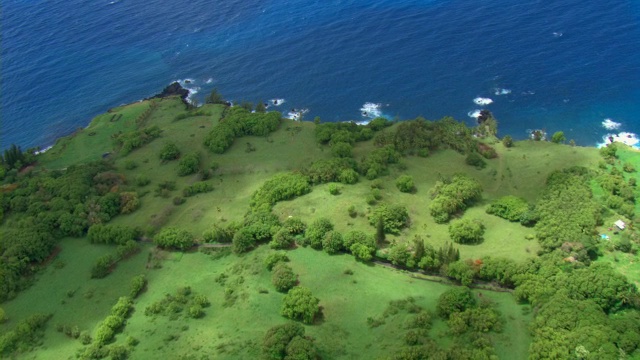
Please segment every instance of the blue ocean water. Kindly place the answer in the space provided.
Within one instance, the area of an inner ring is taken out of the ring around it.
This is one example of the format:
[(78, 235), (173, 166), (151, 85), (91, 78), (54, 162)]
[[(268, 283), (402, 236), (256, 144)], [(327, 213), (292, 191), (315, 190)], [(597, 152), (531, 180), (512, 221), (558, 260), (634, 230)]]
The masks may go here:
[[(0, 149), (14, 142), (24, 147), (49, 145), (57, 138), (87, 125), (92, 117), (112, 107), (152, 95), (174, 80), (190, 78), (195, 99), (201, 99), (215, 86), (227, 99), (255, 101), (282, 97), (287, 101), (279, 109), (286, 113), (292, 108), (308, 108), (305, 120), (320, 116), (323, 121), (363, 120), (379, 112), (390, 118), (407, 119), (421, 115), (432, 120), (447, 115), (474, 124), (473, 112), (486, 106), (499, 120), (500, 133), (525, 139), (528, 129), (562, 130), (580, 145), (597, 145), (608, 132), (640, 133), (640, 3), (635, 1), (555, 0), (487, 1), (465, 0), (297, 0), (285, 1), (125, 0), (2, 0), (0, 7), (0, 99)], [(472, 101), (478, 97), (491, 99), (493, 103), (481, 106)], [(611, 119), (608, 130), (603, 127), (603, 120)], [(367, 102), (366, 115), (360, 110)]]

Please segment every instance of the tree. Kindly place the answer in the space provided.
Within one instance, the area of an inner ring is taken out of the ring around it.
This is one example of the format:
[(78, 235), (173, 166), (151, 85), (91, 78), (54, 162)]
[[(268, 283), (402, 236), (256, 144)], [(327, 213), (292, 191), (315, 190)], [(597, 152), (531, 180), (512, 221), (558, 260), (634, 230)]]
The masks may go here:
[(180, 155), (180, 151), (175, 143), (171, 142), (166, 142), (163, 146), (160, 152), (159, 156), (161, 160), (167, 161), (177, 159)]
[(381, 219), (383, 223), (384, 232), (387, 233), (397, 234), (404, 228), (408, 226), (409, 222), (409, 215), (406, 207), (399, 205), (390, 206), (386, 204), (381, 204), (373, 209), (372, 213), (369, 217), (370, 224), (374, 226), (378, 226), (378, 223)]
[(278, 262), (273, 268), (272, 279), (272, 283), (278, 292), (287, 292), (297, 284), (297, 277), (290, 266), (283, 262)]
[(397, 178), (395, 184), (399, 191), (407, 193), (414, 192), (415, 188), (414, 182), (412, 177), (408, 175), (401, 175), (401, 176)]
[(197, 151), (184, 156), (180, 161), (178, 165), (178, 176), (185, 176), (193, 174), (198, 172), (200, 164), (200, 155)]
[(194, 244), (194, 238), (193, 234), (186, 230), (171, 226), (164, 228), (156, 235), (154, 239), (154, 243), (158, 246), (162, 248), (172, 248), (181, 250), (185, 250), (191, 248)]
[(305, 235), (308, 241), (312, 248), (317, 249), (322, 249), (322, 242), (325, 236), (328, 232), (332, 231), (334, 227), (330, 220), (326, 218), (321, 218), (316, 220), (308, 226), (306, 230)]
[(465, 261), (457, 261), (450, 263), (447, 267), (447, 276), (455, 279), (459, 281), (462, 285), (467, 286), (472, 284), (475, 273), (474, 269)]
[(457, 243), (464, 244), (475, 244), (479, 243), (483, 240), (483, 236), (485, 228), (481, 221), (477, 219), (463, 219), (452, 222), (449, 228), (449, 234), (452, 240)]
[(491, 203), (491, 205), (487, 208), (486, 213), (494, 215), (503, 218), (512, 222), (517, 222), (522, 220), (524, 215), (530, 210), (529, 205), (525, 199), (512, 195), (508, 195), (500, 198)]
[(331, 147), (332, 154), (337, 157), (342, 158), (348, 158), (352, 157), (353, 146), (350, 144), (346, 142), (336, 142), (338, 143), (334, 143)]
[(508, 148), (513, 147), (514, 143), (512, 137), (509, 135), (505, 135), (503, 138), (502, 142), (504, 146)]
[(441, 294), (438, 300), (436, 308), (437, 314), (444, 319), (448, 319), (450, 315), (456, 312), (461, 312), (467, 309), (475, 306), (476, 302), (473, 295), (468, 287), (454, 287)]
[(224, 104), (226, 103), (221, 94), (214, 88), (208, 96), (206, 97), (205, 102), (208, 104)]
[(290, 322), (285, 324), (275, 326), (269, 329), (262, 340), (262, 352), (265, 358), (275, 360), (283, 360), (287, 353), (287, 347), (292, 340), (296, 337), (300, 337), (304, 336), (305, 332), (304, 326), (298, 323)]
[(318, 306), (319, 302), (319, 299), (313, 296), (311, 290), (305, 287), (300, 287), (298, 286), (291, 289), (284, 298), (281, 310), (281, 315), (294, 320), (300, 320), (307, 324), (311, 324), (320, 311)]
[(336, 231), (330, 231), (325, 234), (322, 244), (323, 250), (329, 254), (336, 254), (344, 249), (343, 240), (342, 234)]
[(243, 253), (248, 251), (256, 245), (256, 241), (251, 230), (246, 227), (244, 227), (235, 232), (233, 237), (232, 244), (232, 251), (237, 254)]
[(552, 136), (551, 141), (554, 143), (564, 143), (566, 140), (566, 138), (563, 132), (561, 131), (556, 131)]
[(319, 358), (318, 352), (312, 340), (306, 337), (296, 336), (291, 340), (286, 349), (286, 356), (283, 360), (315, 360)]

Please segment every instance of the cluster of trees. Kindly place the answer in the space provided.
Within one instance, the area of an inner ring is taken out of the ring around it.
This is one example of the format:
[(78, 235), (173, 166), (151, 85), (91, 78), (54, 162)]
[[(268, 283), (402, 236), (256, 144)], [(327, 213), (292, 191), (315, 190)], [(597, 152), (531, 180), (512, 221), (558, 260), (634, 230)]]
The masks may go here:
[(589, 170), (581, 167), (574, 167), (561, 171), (556, 171), (549, 175), (546, 187), (536, 204), (535, 215), (538, 219), (535, 228), (537, 239), (547, 251), (556, 248), (567, 242), (581, 242), (585, 244), (591, 242), (594, 235), (596, 236), (595, 227), (602, 223), (601, 212), (602, 207), (594, 200), (589, 182), (591, 178)]
[(44, 335), (44, 329), (51, 315), (36, 313), (18, 322), (12, 330), (5, 331), (0, 337), (0, 355), (4, 357), (11, 358), (16, 354), (38, 344)]
[(402, 266), (411, 269), (419, 269), (431, 273), (441, 273), (445, 274), (449, 264), (456, 262), (460, 259), (459, 249), (455, 248), (452, 244), (448, 243), (437, 249), (427, 243), (419, 236), (415, 236), (413, 240), (409, 243), (398, 243), (390, 247), (386, 253), (379, 254), (383, 258), (385, 258), (397, 266)]
[(374, 137), (374, 144), (378, 146), (385, 146), (390, 145), (396, 150), (404, 154), (424, 156), (428, 156), (430, 152), (440, 149), (452, 149), (462, 153), (467, 153), (474, 149), (476, 141), (473, 136), (472, 131), (464, 123), (455, 121), (452, 117), (445, 117), (436, 121), (428, 121), (423, 118), (419, 117), (410, 121), (404, 121), (398, 124), (395, 133), (387, 132), (382, 132)]
[(291, 360), (296, 359), (315, 360), (320, 358), (313, 340), (311, 337), (305, 336), (305, 329), (303, 325), (294, 322), (290, 322), (285, 324), (275, 326), (269, 329), (263, 338), (262, 343), (262, 354), (265, 359), (274, 360)]
[(279, 127), (281, 120), (281, 114), (277, 112), (271, 112), (265, 113), (257, 112), (253, 113), (241, 107), (232, 107), (227, 110), (225, 116), (210, 132), (206, 137), (204, 143), (212, 152), (220, 154), (225, 152), (233, 143), (236, 138), (248, 135), (261, 136), (265, 136), (274, 131)]
[(453, 176), (450, 180), (446, 179), (437, 181), (435, 185), (430, 191), (430, 195), (433, 200), (429, 206), (430, 213), (437, 223), (444, 223), (448, 221), (452, 215), (465, 209), (482, 196), (482, 187), (478, 181), (463, 174), (458, 174)]
[(301, 196), (311, 191), (308, 177), (305, 176), (299, 173), (282, 173), (274, 176), (268, 180), (252, 195), (250, 205), (255, 208), (258, 208), (264, 205), (270, 208), (279, 201), (288, 200)]
[(535, 222), (536, 219), (534, 207), (529, 205), (527, 201), (523, 198), (511, 195), (506, 195), (492, 202), (486, 210), (486, 213), (497, 216), (512, 222), (519, 222), (523, 225), (528, 226), (532, 226)]
[(36, 161), (35, 149), (29, 149), (24, 153), (18, 145), (12, 144), (8, 149), (4, 150), (4, 154), (0, 154), (0, 180), (4, 179), (6, 173), (12, 170), (16, 170), (16, 172), (25, 166), (32, 164)]
[(158, 247), (176, 249), (184, 251), (192, 247), (195, 243), (194, 235), (187, 230), (172, 226), (163, 228), (154, 238), (153, 241)]
[(118, 214), (133, 211), (140, 204), (136, 193), (121, 190), (126, 189), (126, 179), (121, 175), (113, 172), (112, 164), (100, 161), (81, 165), (70, 166), (64, 171), (30, 172), (20, 176), (10, 191), (0, 193), (0, 222), (6, 214), (12, 214), (11, 219), (4, 222), (0, 232), (0, 254), (3, 260), (0, 264), (0, 301), (13, 297), (15, 293), (29, 284), (28, 275), (37, 268), (30, 265), (41, 262), (50, 255), (58, 239), (68, 236), (78, 237), (83, 236), (91, 225), (106, 223)]
[(401, 230), (409, 225), (409, 215), (405, 206), (399, 205), (389, 205), (382, 203), (373, 209), (369, 217), (369, 223), (374, 226), (378, 226), (381, 222), (384, 233), (399, 234)]
[(614, 166), (611, 169), (609, 173), (600, 174), (597, 179), (601, 187), (607, 194), (606, 198), (604, 199), (607, 206), (622, 215), (630, 219), (633, 219), (635, 215), (635, 205), (636, 197), (635, 193), (636, 181), (634, 177), (630, 177), (629, 181), (625, 181), (623, 174), (618, 168)]
[(129, 154), (130, 152), (147, 144), (161, 135), (162, 131), (159, 127), (154, 125), (154, 126), (149, 127), (124, 133), (121, 131), (111, 136), (115, 147), (119, 149), (120, 153), (124, 155)]
[(308, 177), (311, 183), (316, 184), (332, 182), (339, 182), (347, 184), (355, 184), (358, 180), (358, 173), (356, 172), (357, 164), (352, 158), (333, 158), (332, 159), (320, 160), (315, 161), (308, 166), (302, 169), (302, 173)]

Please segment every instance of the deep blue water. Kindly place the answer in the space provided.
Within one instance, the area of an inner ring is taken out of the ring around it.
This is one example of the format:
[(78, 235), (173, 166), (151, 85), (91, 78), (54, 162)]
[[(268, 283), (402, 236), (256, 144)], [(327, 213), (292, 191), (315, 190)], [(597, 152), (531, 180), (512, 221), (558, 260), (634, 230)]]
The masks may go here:
[[(468, 113), (481, 108), (472, 101), (478, 97), (492, 98), (493, 103), (486, 106), (500, 120), (500, 133), (525, 139), (527, 129), (544, 128), (549, 132), (560, 130), (582, 145), (596, 145), (608, 131), (601, 124), (606, 117), (622, 125), (612, 132), (640, 133), (640, 1), (555, 0), (486, 1), (468, 0), (329, 0), (321, 1), (301, 0), (283, 1), (231, 0), (225, 1), (185, 0), (91, 0), (4, 0), (0, 3), (1, 43), (0, 71), (1, 117), (0, 149), (16, 142), (24, 147), (50, 145), (56, 138), (88, 124), (92, 117), (112, 107), (155, 94), (173, 80), (190, 78), (200, 90), (194, 97), (201, 99), (215, 86), (227, 99), (256, 101), (277, 98), (287, 99), (279, 109), (286, 113), (291, 108), (309, 108), (305, 120), (319, 116), (325, 121), (364, 120), (360, 108), (367, 102), (380, 104), (380, 112), (391, 118), (407, 119), (421, 115), (431, 120), (447, 115), (474, 124)], [(496, 89), (509, 89), (509, 94), (495, 95)]]

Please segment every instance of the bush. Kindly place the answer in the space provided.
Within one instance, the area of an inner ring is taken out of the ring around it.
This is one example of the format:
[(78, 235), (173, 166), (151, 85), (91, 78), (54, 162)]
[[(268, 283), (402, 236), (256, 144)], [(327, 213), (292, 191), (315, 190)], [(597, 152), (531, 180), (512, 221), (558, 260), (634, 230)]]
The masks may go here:
[(515, 196), (509, 195), (500, 198), (496, 200), (487, 208), (486, 213), (500, 217), (513, 222), (518, 222), (522, 220), (525, 215), (530, 209), (529, 205), (525, 199)]
[(412, 177), (408, 175), (402, 175), (396, 179), (396, 187), (397, 187), (399, 191), (407, 193), (414, 192), (415, 188), (414, 182)]
[(300, 320), (306, 324), (312, 324), (320, 311), (318, 304), (319, 304), (319, 299), (313, 296), (312, 292), (308, 288), (302, 287), (293, 287), (284, 298), (281, 310), (281, 315), (294, 320)]
[(273, 268), (272, 279), (272, 283), (278, 292), (287, 292), (297, 284), (297, 277), (290, 266), (283, 262), (278, 262)]
[(293, 244), (295, 239), (292, 233), (288, 229), (283, 227), (274, 235), (272, 239), (269, 243), (269, 246), (273, 249), (286, 249), (290, 248)]
[(141, 187), (148, 185), (150, 183), (150, 179), (147, 176), (143, 175), (137, 175), (134, 180), (136, 186)]
[(116, 244), (121, 245), (134, 240), (140, 235), (139, 229), (121, 225), (110, 225), (94, 224), (89, 229), (87, 235), (88, 240), (92, 243), (105, 244)]
[(144, 274), (142, 274), (132, 278), (130, 282), (130, 292), (129, 296), (134, 299), (143, 291), (147, 284), (147, 282), (146, 278)]
[(468, 165), (476, 167), (478, 169), (483, 169), (486, 165), (486, 163), (484, 159), (481, 155), (476, 152), (470, 152), (465, 159), (465, 163)]
[(177, 159), (180, 155), (180, 151), (175, 143), (171, 142), (166, 142), (162, 148), (159, 155), (160, 159), (166, 161)]
[(275, 267), (275, 265), (281, 262), (288, 262), (289, 260), (285, 252), (275, 252), (270, 254), (265, 258), (264, 263), (265, 267), (270, 271)]
[(552, 135), (551, 142), (556, 143), (564, 143), (566, 140), (566, 138), (563, 132), (561, 131), (557, 131), (559, 132), (556, 132)]
[(513, 147), (514, 143), (512, 137), (509, 135), (505, 135), (502, 140), (503, 145), (508, 148)]
[(325, 234), (322, 244), (323, 250), (329, 254), (335, 254), (343, 250), (343, 237), (339, 232), (335, 231), (330, 231)]
[(632, 173), (636, 171), (636, 170), (635, 166), (631, 163), (629, 162), (625, 162), (623, 166), (623, 170), (628, 173)]
[(406, 207), (398, 205), (393, 206), (389, 206), (385, 204), (381, 204), (374, 209), (369, 217), (369, 223), (373, 226), (377, 226), (378, 220), (381, 219), (383, 224), (383, 229), (385, 233), (397, 234), (404, 228), (408, 226), (409, 222), (409, 216)]
[(358, 174), (354, 169), (348, 168), (350, 169), (343, 169), (340, 173), (338, 177), (338, 179), (341, 183), (346, 184), (354, 184), (358, 182), (359, 175)]
[[(289, 323), (275, 326), (269, 329), (262, 340), (262, 353), (264, 358), (272, 360), (283, 360), (287, 355), (287, 347), (294, 338), (304, 336), (305, 330), (303, 326), (297, 323), (293, 323)], [(312, 357), (308, 357), (306, 358), (299, 358), (302, 359), (316, 359)]]
[(256, 243), (256, 241), (251, 230), (247, 227), (243, 227), (236, 231), (233, 237), (232, 244), (232, 251), (237, 254), (243, 253), (248, 251), (254, 247)]
[(200, 193), (207, 193), (212, 191), (213, 189), (213, 185), (209, 183), (202, 181), (193, 184), (183, 189), (183, 196), (188, 197), (190, 197)]
[(237, 224), (233, 223), (225, 227), (215, 224), (210, 230), (206, 230), (203, 234), (203, 238), (205, 242), (230, 243), (232, 242), (234, 235), (237, 230)]
[(198, 172), (200, 164), (200, 155), (197, 151), (184, 156), (180, 161), (178, 165), (178, 176), (185, 176), (193, 174)]
[(255, 208), (265, 204), (271, 206), (280, 201), (293, 199), (294, 198), (305, 194), (311, 191), (308, 177), (298, 173), (284, 173), (282, 174), (277, 174), (263, 184), (251, 197), (251, 206)]
[(438, 181), (434, 187), (430, 190), (430, 194), (433, 200), (429, 207), (430, 212), (434, 219), (438, 223), (446, 223), (452, 215), (464, 209), (476, 200), (480, 198), (482, 193), (482, 187), (478, 181), (465, 175), (454, 175), (450, 181)]
[(306, 224), (301, 220), (299, 218), (291, 217), (290, 217), (285, 220), (283, 224), (283, 228), (284, 228), (292, 234), (295, 235), (302, 234), (304, 233), (306, 228)]
[(166, 227), (159, 232), (154, 238), (154, 242), (158, 247), (165, 248), (171, 248), (181, 250), (185, 250), (193, 247), (194, 243), (194, 238), (193, 234), (186, 230), (175, 227)]
[(189, 317), (196, 319), (201, 318), (205, 315), (205, 313), (201, 305), (197, 304), (190, 306), (188, 312)]
[(328, 232), (333, 230), (334, 227), (330, 220), (326, 218), (320, 218), (315, 221), (310, 225), (308, 227), (305, 233), (306, 238), (307, 238), (310, 245), (315, 249), (322, 249), (322, 242), (325, 236)]
[(339, 195), (341, 190), (339, 186), (338, 185), (334, 183), (330, 183), (328, 186), (328, 190), (331, 195)]
[(452, 222), (449, 227), (449, 234), (452, 240), (457, 243), (464, 244), (475, 244), (480, 243), (483, 239), (485, 228), (481, 221), (477, 219), (463, 219)]
[(444, 319), (448, 319), (450, 315), (457, 312), (461, 312), (467, 309), (475, 306), (476, 302), (469, 288), (465, 287), (456, 287), (448, 290), (441, 294), (438, 300), (436, 308), (437, 314)]
[(117, 260), (114, 256), (110, 254), (106, 254), (98, 258), (95, 263), (91, 270), (91, 278), (103, 278), (107, 276), (110, 272), (111, 268), (117, 261)]
[(336, 142), (338, 143), (334, 143), (331, 147), (332, 154), (337, 157), (342, 158), (348, 158), (352, 157), (353, 146), (351, 144), (344, 142)]

